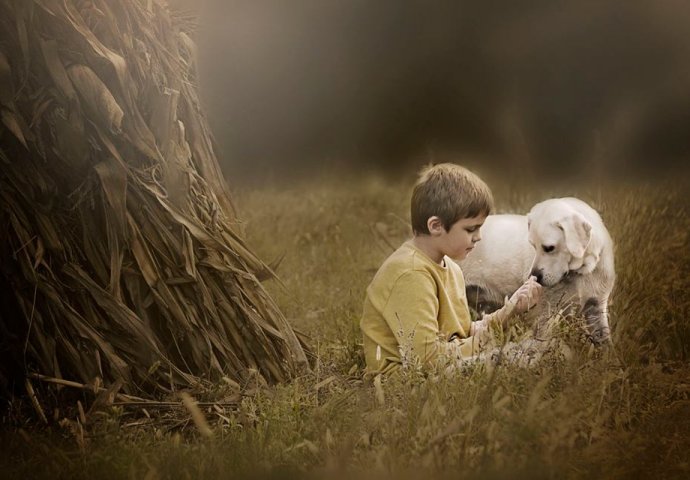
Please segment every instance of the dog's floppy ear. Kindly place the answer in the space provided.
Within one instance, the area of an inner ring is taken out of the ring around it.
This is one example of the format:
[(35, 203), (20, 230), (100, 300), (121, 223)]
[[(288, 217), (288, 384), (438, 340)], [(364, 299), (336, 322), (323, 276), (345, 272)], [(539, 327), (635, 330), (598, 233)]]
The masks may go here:
[(563, 230), (567, 249), (574, 258), (582, 258), (591, 239), (591, 235), (592, 225), (580, 214), (575, 212), (559, 221), (556, 225)]

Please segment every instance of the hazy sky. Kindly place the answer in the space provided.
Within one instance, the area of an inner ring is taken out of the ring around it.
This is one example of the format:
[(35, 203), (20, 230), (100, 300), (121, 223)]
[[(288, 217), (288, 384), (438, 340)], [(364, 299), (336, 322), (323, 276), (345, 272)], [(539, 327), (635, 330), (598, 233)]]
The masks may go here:
[(469, 158), (503, 168), (507, 165), (550, 171), (592, 168), (618, 170), (649, 169), (662, 170), (686, 161), (690, 153), (690, 2), (677, 0), (623, 1), (500, 0), (479, 2), (453, 1), (358, 0), (338, 1), (314, 0), (268, 1), (210, 1), (199, 27), (202, 92), (221, 151), (224, 171), (239, 176), (272, 169), (290, 173), (340, 162), (354, 166), (376, 163), (390, 169), (431, 160)]

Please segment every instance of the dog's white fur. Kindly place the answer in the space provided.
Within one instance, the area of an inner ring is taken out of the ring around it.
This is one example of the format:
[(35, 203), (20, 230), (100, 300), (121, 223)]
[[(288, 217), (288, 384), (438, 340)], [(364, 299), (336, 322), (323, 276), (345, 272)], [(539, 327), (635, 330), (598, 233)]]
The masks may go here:
[(546, 200), (534, 206), (527, 216), (517, 215), (490, 215), (481, 229), (482, 239), (468, 257), (460, 263), (470, 295), (480, 290), (484, 301), (501, 304), (506, 296), (510, 296), (531, 274), (537, 276), (545, 289), (545, 302), (555, 301), (556, 297), (577, 301), (586, 319), (590, 336), (596, 344), (610, 340), (610, 331), (608, 319), (608, 303), (615, 279), (613, 248), (612, 240), (598, 213), (583, 201), (575, 198), (560, 198)]

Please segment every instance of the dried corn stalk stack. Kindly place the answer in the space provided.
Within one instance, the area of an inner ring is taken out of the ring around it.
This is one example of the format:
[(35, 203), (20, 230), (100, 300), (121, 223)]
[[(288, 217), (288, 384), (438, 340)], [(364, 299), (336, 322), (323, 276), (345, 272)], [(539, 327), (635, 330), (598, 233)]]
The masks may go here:
[(91, 384), (101, 379), (106, 385), (122, 378), (126, 391), (150, 397), (225, 375), (239, 382), (259, 372), (268, 382), (280, 382), (307, 365), (304, 347), (253, 273), (267, 270), (237, 235), (234, 212), (214, 154), (207, 125), (200, 111), (194, 84), (193, 42), (177, 27), (163, 2), (152, 0), (0, 0), (0, 218), (4, 230), (0, 238), (0, 383), (15, 383), (30, 372)]

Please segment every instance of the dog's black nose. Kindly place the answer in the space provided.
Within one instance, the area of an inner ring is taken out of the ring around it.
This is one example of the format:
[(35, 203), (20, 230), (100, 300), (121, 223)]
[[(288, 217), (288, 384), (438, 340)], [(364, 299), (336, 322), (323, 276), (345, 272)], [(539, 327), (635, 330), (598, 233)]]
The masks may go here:
[(533, 269), (530, 274), (531, 276), (535, 276), (538, 283), (541, 284), (542, 284), (543, 276), (541, 269)]

